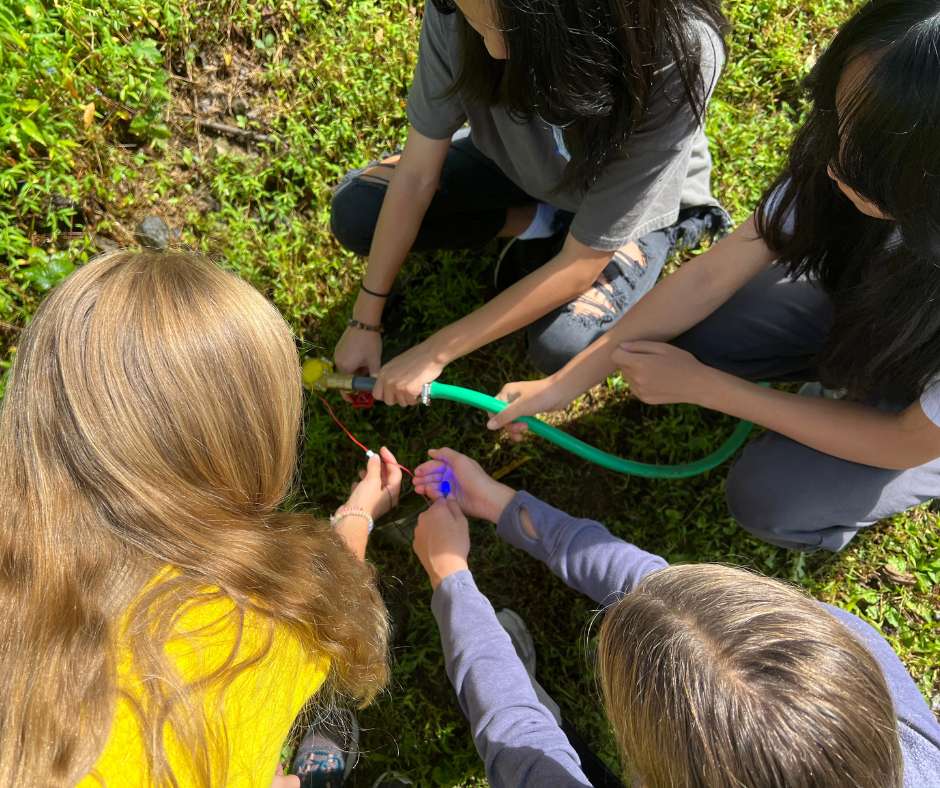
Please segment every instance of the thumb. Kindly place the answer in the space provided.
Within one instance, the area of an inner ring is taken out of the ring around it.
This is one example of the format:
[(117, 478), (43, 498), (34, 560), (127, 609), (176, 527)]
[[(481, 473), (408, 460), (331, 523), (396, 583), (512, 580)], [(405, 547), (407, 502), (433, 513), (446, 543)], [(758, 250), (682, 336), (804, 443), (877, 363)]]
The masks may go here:
[(458, 452), (448, 447), (442, 447), (438, 449), (431, 449), (428, 453), (431, 458), (437, 460), (441, 460), (449, 465), (453, 466), (454, 462), (463, 456)]
[(364, 479), (366, 481), (380, 482), (381, 478), (382, 459), (379, 454), (373, 453), (368, 459), (366, 467), (366, 473)]
[(453, 514), (448, 504), (448, 499), (443, 496), (438, 496), (432, 503), (427, 512), (432, 517), (434, 522), (439, 523), (446, 523), (448, 519), (452, 518)]
[(501, 429), (513, 421), (520, 416), (527, 415), (524, 411), (523, 407), (525, 403), (522, 397), (506, 405), (504, 409), (497, 413), (492, 414), (486, 425), (488, 429), (493, 430)]
[(439, 501), (444, 500), (447, 507), (454, 520), (459, 522), (460, 520), (464, 519), (464, 515), (454, 496), (448, 496), (450, 497), (438, 499)]
[(380, 450), (379, 454), (383, 462), (392, 465), (398, 465), (397, 460), (393, 453), (387, 447), (383, 446)]

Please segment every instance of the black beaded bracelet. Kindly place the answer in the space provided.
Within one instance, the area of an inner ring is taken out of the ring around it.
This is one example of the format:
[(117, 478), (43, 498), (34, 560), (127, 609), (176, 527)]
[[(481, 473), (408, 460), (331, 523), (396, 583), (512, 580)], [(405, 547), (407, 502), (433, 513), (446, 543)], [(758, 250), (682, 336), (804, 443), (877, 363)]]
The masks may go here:
[(389, 297), (391, 293), (380, 293), (372, 290), (367, 287), (363, 284), (360, 285), (360, 289), (364, 292), (370, 295), (375, 297), (384, 299)]
[(350, 318), (347, 323), (347, 326), (352, 328), (379, 333), (383, 333), (384, 328), (381, 324), (373, 325), (363, 323), (354, 318)]

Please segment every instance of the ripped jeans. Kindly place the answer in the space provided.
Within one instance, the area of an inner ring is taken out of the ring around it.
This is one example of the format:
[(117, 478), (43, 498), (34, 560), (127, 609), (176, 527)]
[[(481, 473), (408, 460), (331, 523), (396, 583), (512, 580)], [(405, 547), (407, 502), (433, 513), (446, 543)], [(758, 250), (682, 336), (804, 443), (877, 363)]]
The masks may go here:
[[(652, 232), (615, 252), (593, 287), (573, 301), (540, 318), (526, 329), (531, 362), (544, 373), (551, 374), (604, 333), (655, 284), (670, 253), (678, 247), (695, 248), (706, 235), (722, 234), (731, 228), (730, 218), (721, 207), (708, 205), (683, 209), (674, 225)], [(464, 128), (455, 135), (441, 171), (440, 184), (419, 228), (412, 250), (481, 248), (494, 239), (504, 224), (510, 207), (531, 204), (534, 200), (511, 181), (496, 164), (477, 149)], [(378, 173), (395, 168), (393, 163), (376, 163), (368, 168), (349, 172), (334, 191), (331, 207), (331, 228), (336, 239), (347, 249), (364, 256), (368, 254), (386, 191), (388, 179)], [(562, 235), (573, 216), (560, 211), (558, 228)], [(519, 242), (521, 248), (540, 242)]]
[(667, 227), (650, 233), (616, 251), (591, 288), (576, 299), (540, 318), (527, 328), (528, 350), (531, 362), (544, 374), (552, 374), (601, 336), (610, 328), (655, 285), (670, 254), (677, 249), (693, 249), (708, 235), (717, 236), (730, 229), (730, 218), (719, 206), (701, 206), (683, 209), (675, 223)]

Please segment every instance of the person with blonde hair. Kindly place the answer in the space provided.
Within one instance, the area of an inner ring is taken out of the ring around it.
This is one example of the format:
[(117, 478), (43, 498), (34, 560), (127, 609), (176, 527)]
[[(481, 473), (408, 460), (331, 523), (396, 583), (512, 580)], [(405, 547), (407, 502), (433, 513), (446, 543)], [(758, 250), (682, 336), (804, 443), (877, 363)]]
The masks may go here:
[(561, 728), (556, 708), (522, 663), (535, 661), (531, 637), (510, 610), (497, 614), (476, 586), (467, 562), (470, 545), (467, 515), (494, 522), (501, 538), (547, 564), (565, 583), (607, 607), (599, 637), (597, 666), (605, 711), (612, 726), (628, 785), (656, 788), (684, 786), (706, 788), (935, 788), (940, 785), (940, 726), (891, 646), (869, 625), (841, 609), (820, 603), (787, 584), (735, 568), (709, 564), (668, 566), (663, 559), (616, 538), (599, 523), (570, 516), (490, 478), (475, 461), (450, 449), (441, 449), (416, 470), (416, 490), (437, 500), (419, 519), (413, 546), (433, 586), (432, 609), (439, 625), (447, 672), (470, 725), (491, 786), (610, 786), (609, 776), (595, 779)]
[(387, 615), (364, 555), (370, 525), (397, 497), (401, 474), (388, 450), (370, 460), (367, 474), (330, 525), (280, 508), (295, 476), (302, 409), (301, 379), (294, 337), (277, 310), (249, 285), (196, 254), (118, 251), (81, 267), (49, 295), (22, 336), (0, 415), (0, 784), (7, 786), (268, 786), (275, 775), (280, 750), (296, 716), (309, 700), (324, 709), (340, 702), (369, 703), (387, 682)]

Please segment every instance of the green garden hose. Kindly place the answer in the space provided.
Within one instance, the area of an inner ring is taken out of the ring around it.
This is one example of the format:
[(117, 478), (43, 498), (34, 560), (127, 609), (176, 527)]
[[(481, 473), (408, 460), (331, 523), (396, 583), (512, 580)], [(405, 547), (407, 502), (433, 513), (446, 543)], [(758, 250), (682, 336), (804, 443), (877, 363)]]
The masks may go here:
[[(717, 450), (694, 462), (672, 465), (647, 464), (622, 458), (594, 447), (534, 417), (527, 416), (517, 420), (526, 424), (532, 432), (583, 459), (612, 471), (646, 478), (675, 479), (687, 478), (702, 474), (724, 463), (743, 445), (754, 426), (749, 422), (740, 421), (729, 437)], [(303, 376), (306, 385), (319, 390), (335, 389), (351, 391), (371, 392), (375, 382), (375, 378), (334, 373), (329, 362), (310, 358), (304, 365)], [(449, 400), (493, 413), (503, 410), (508, 403), (474, 390), (435, 381), (424, 386), (421, 401), (426, 405), (432, 400)]]
[[(649, 478), (682, 479), (702, 474), (724, 463), (743, 445), (754, 426), (749, 422), (740, 421), (730, 436), (717, 450), (694, 462), (672, 465), (663, 465), (643, 463), (622, 458), (594, 447), (534, 417), (527, 416), (517, 420), (526, 424), (533, 433), (588, 461), (615, 472)], [(490, 412), (498, 412), (506, 407), (507, 403), (485, 394), (469, 389), (433, 381), (430, 385), (429, 394), (431, 400), (449, 400)]]

